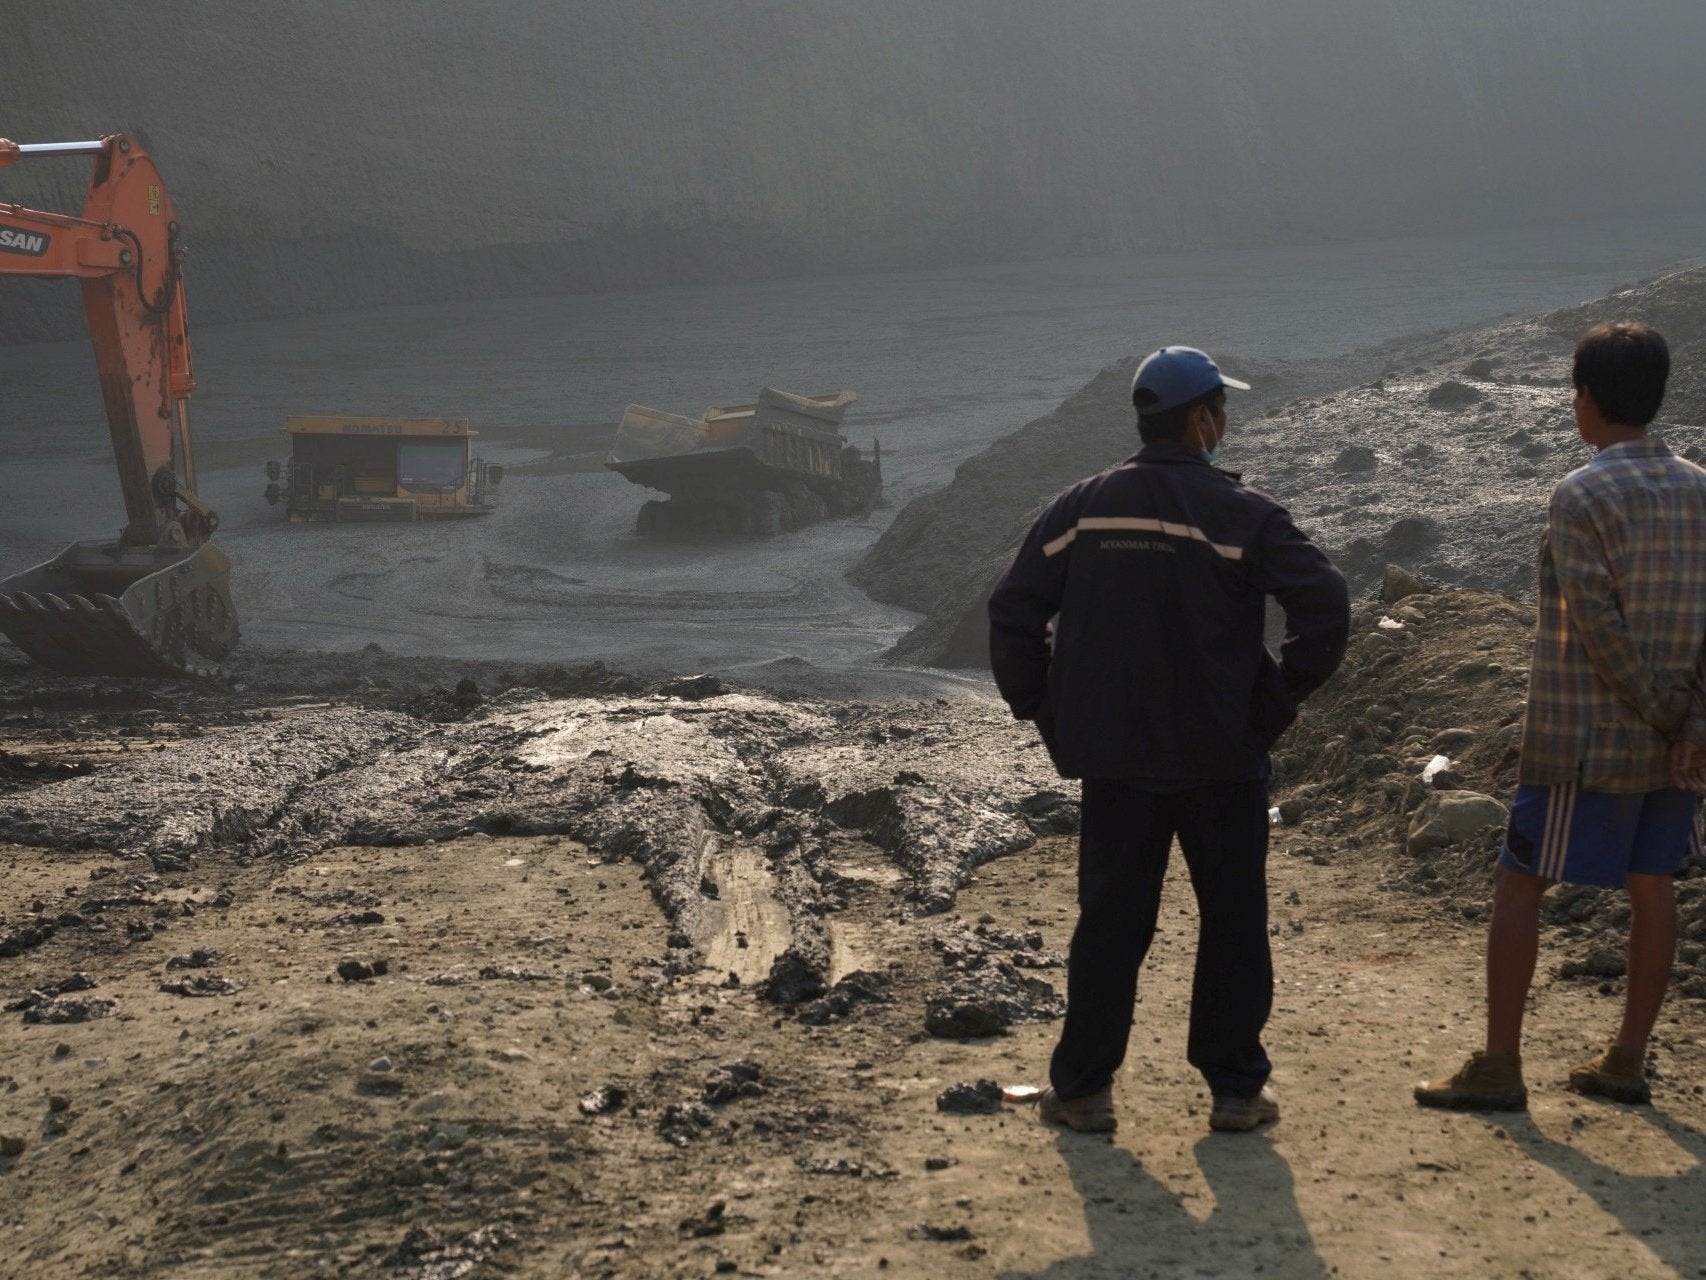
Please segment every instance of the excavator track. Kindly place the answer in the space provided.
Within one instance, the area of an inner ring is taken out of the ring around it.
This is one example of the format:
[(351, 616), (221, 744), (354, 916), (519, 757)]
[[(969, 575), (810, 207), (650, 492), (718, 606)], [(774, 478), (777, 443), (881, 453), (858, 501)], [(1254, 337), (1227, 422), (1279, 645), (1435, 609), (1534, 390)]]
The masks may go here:
[(237, 641), (237, 621), (229, 594), (229, 560), (211, 543), (195, 549), (126, 551), (111, 543), (77, 543), (54, 560), (0, 582), (0, 630), (33, 660), (67, 674), (199, 677), (216, 674)]

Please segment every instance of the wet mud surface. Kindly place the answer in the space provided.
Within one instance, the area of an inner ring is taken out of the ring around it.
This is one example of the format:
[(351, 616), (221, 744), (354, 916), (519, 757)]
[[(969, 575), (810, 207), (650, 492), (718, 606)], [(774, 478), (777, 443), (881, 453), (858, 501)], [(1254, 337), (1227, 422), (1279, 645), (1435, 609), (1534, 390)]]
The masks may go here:
[[(608, 859), (637, 861), (669, 923), (670, 964), (686, 972), (711, 959), (736, 982), (768, 984), (784, 1004), (827, 994), (832, 950), (820, 917), (846, 895), (829, 847), (833, 839), (857, 837), (886, 853), (912, 914), (942, 913), (978, 865), (1075, 824), (1075, 811), (1033, 735), (994, 702), (830, 703), (729, 689), (716, 677), (675, 678), (651, 686), (595, 667), (543, 673), (558, 683), (635, 689), (625, 697), (559, 697), (519, 684), (488, 697), (468, 675), (449, 690), (380, 691), (368, 676), (365, 695), (346, 705), (225, 706), (211, 715), (207, 691), (185, 684), (182, 701), (127, 684), (44, 682), (39, 703), (14, 692), (7, 719), (29, 725), (48, 703), (87, 707), (77, 733), (91, 747), (110, 733), (122, 747), (97, 758), (12, 754), (21, 763), (0, 799), (0, 841), (147, 859), (154, 871), (185, 871), (205, 860), (296, 862), (337, 845), (418, 846), (476, 836), (568, 836)], [(152, 750), (126, 750), (128, 730), (170, 735), (188, 725), (194, 733)], [(416, 715), (362, 701), (409, 705)]]

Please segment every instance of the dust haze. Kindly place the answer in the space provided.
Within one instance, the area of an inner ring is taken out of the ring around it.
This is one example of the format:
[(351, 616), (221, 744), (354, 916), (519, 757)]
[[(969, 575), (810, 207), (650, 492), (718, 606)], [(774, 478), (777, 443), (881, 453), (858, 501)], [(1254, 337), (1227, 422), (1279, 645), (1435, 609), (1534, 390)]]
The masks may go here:
[[(875, 1276), (1673, 1277), (1706, 1271), (1699, 1203), (1706, 1125), (1706, 862), (1684, 867), (1676, 982), (1650, 1056), (1652, 1110), (1601, 1106), (1559, 1086), (1622, 995), (1622, 898), (1572, 888), (1548, 908), (1527, 1048), (1532, 1110), (1499, 1125), (1417, 1111), (1408, 1088), (1477, 1035), (1490, 865), (1514, 778), (1532, 627), (1533, 546), (1551, 485), (1585, 457), (1570, 418), (1569, 345), (1595, 320), (1645, 318), (1671, 334), (1677, 370), (1659, 428), (1680, 452), (1706, 462), (1706, 7), (1677, 0), (1126, 0), (351, 2), (61, 0), (0, 13), (0, 137), (34, 143), (131, 132), (155, 158), (184, 224), (198, 497), (216, 509), (243, 639), (215, 679), (60, 676), (0, 643), (0, 1269), (52, 1278)], [(1224, 463), (1275, 494), (1342, 565), (1359, 593), (1348, 664), (1276, 752), (1271, 880), (1277, 1000), (1269, 1035), (1286, 1119), (1251, 1139), (1214, 1137), (1182, 1042), (1192, 963), (1189, 895), (1172, 882), (1117, 1100), (1118, 1142), (1055, 1133), (1000, 1102), (1000, 1084), (1042, 1080), (1064, 998), (1079, 803), (987, 680), (983, 600), (1041, 502), (1135, 449), (1128, 388), (1137, 356), (1175, 340), (1205, 347), (1255, 389), (1234, 401)], [(0, 262), (0, 577), (125, 519), (79, 292), (71, 281), (8, 279)], [(881, 462), (881, 502), (645, 534), (649, 490), (604, 465), (631, 403), (688, 432), (770, 387), (810, 396), (855, 390), (835, 442)], [(484, 513), (449, 521), (292, 523), (265, 494), (292, 415), (468, 420), (479, 457), (505, 474)], [(0, 202), (75, 213), (87, 159), (0, 167)]]
[[(1706, 12), (1682, 0), (1610, 7), (1585, 1), (1211, 0), (1184, 6), (1114, 0), (947, 0), (924, 7), (886, 0), (837, 5), (760, 0), (465, 4), (439, 0), (403, 5), (174, 0), (116, 36), (110, 3), (71, 0), (11, 11), (0, 55), (8, 136), (47, 140), (130, 128), (159, 151), (195, 234), (196, 314), (204, 321), (453, 298), (1227, 244), (1288, 244), (1693, 210), (1706, 187), (1700, 129), (1706, 94), (1694, 57), (1706, 36)], [(76, 200), (83, 179), (74, 165), (52, 176), (13, 172), (0, 177), (0, 197), (50, 209)], [(72, 308), (33, 295), (3, 308), (0, 337), (75, 333)]]

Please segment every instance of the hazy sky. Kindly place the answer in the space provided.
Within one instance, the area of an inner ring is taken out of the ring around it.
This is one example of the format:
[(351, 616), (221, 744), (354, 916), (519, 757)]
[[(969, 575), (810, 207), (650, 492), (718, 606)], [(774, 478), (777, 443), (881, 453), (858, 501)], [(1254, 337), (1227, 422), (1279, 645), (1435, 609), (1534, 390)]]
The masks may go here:
[[(239, 275), (265, 242), (375, 237), (428, 253), (553, 245), (560, 251), (505, 268), (561, 277), (571, 287), (717, 272), (720, 253), (736, 275), (768, 257), (802, 270), (1204, 243), (1273, 243), (1691, 208), (1706, 194), (1706, 81), (1696, 65), (1706, 42), (1706, 6), (1691, 0), (1031, 0), (582, 0), (578, 3), (343, 0), (62, 0), (14, 12), (0, 48), (0, 132), (24, 141), (140, 130), (153, 150), (200, 245)], [(0, 199), (75, 205), (85, 170), (76, 165), (0, 171)], [(410, 271), (350, 258), (343, 272)], [(114, 22), (127, 6), (149, 21)]]

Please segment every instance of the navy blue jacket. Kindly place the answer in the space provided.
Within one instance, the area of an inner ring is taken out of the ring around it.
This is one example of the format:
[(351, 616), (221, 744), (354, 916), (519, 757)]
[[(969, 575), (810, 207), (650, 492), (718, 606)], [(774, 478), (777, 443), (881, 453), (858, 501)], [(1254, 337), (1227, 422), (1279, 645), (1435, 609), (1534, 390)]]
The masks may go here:
[[(1042, 513), (989, 600), (991, 664), (998, 687), (1017, 718), (1035, 720), (1057, 768), (1066, 777), (1209, 781), (1256, 777), (1270, 747), (1295, 717), (1298, 703), (1329, 678), (1343, 656), (1349, 626), (1347, 590), (1341, 575), (1272, 499), (1209, 465), (1181, 443), (1158, 441), (1121, 464), (1066, 489)], [(1272, 595), (1285, 613), (1287, 634), (1277, 663), (1263, 643), (1265, 597)]]

